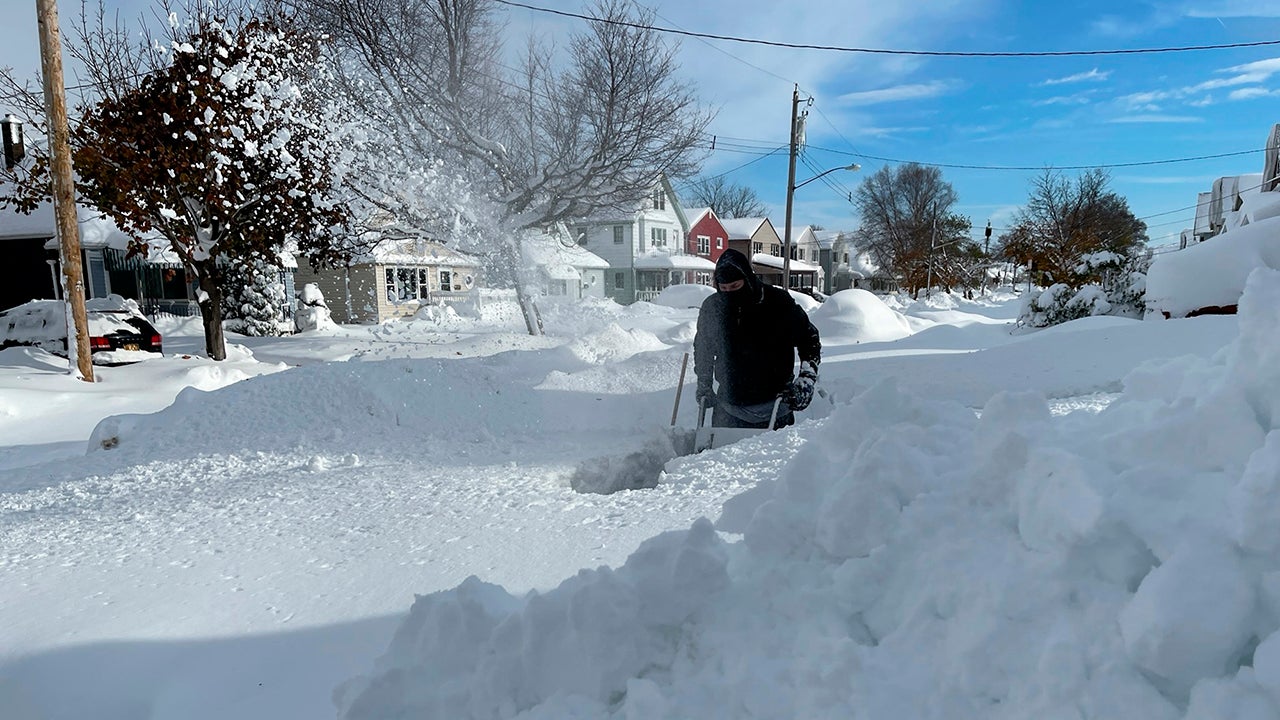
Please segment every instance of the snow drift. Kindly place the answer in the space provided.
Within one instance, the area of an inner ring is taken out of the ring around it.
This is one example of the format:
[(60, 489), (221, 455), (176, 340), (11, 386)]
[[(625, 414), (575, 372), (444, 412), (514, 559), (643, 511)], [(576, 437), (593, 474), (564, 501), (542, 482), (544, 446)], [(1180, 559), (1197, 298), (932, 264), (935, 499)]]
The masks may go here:
[[(1256, 267), (1280, 269), (1280, 217), (1266, 217), (1180, 251), (1163, 254), (1155, 258), (1147, 277), (1146, 301), (1149, 311), (1179, 317), (1203, 308), (1232, 306), (1238, 304), (1247, 279)], [(1273, 207), (1280, 212), (1280, 201)]]
[(781, 473), (728, 504), (718, 529), (742, 533), (741, 542), (726, 542), (706, 520), (648, 541), (618, 569), (584, 570), (551, 591), (518, 597), (473, 578), (456, 589), (419, 597), (387, 652), (367, 676), (353, 679), (334, 692), (342, 718), (426, 717), (551, 719), (600, 718), (1178, 718), (1280, 718), (1280, 506), (1280, 273), (1262, 268), (1251, 275), (1241, 303), (1240, 338), (1211, 360), (1188, 357), (1144, 366), (1127, 376), (1123, 395), (1105, 411), (1053, 417), (1039, 394), (1006, 392), (989, 400), (979, 417), (961, 405), (926, 400), (885, 381), (864, 392), (807, 434), (807, 442)]
[(879, 297), (865, 290), (850, 289), (837, 292), (811, 312), (811, 320), (819, 330), (824, 342), (847, 343), (892, 341), (911, 335), (911, 327), (904, 316), (886, 305)]

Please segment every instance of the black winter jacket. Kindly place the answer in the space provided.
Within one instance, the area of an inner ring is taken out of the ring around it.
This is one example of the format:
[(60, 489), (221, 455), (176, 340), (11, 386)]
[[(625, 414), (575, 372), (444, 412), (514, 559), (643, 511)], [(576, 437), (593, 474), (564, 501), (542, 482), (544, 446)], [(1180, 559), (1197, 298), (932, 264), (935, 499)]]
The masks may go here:
[(719, 386), (717, 397), (736, 405), (748, 405), (772, 401), (792, 380), (797, 350), (801, 361), (811, 362), (816, 367), (820, 361), (821, 347), (819, 334), (804, 311), (785, 290), (764, 284), (754, 273), (746, 256), (732, 248), (723, 253), (716, 265), (732, 264), (746, 277), (746, 286), (737, 293), (719, 292), (705, 299), (700, 309), (694, 343), (695, 371), (700, 387), (710, 387), (713, 377)]

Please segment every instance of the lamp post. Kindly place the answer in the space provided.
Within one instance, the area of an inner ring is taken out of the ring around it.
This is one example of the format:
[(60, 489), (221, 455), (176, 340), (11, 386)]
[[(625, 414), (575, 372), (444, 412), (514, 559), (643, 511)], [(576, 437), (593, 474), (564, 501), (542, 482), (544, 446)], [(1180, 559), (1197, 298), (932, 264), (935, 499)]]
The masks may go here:
[(795, 190), (831, 173), (842, 170), (855, 171), (860, 170), (860, 165), (856, 163), (828, 169), (810, 178), (799, 183), (794, 183), (794, 158), (793, 160), (787, 190), (784, 234), (783, 261), (783, 285), (785, 289), (790, 290), (791, 231), (793, 200)]
[(6, 170), (13, 170), (25, 157), (25, 148), (23, 132), (23, 123), (17, 118), (11, 114), (6, 114), (0, 124), (0, 133), (3, 137), (3, 145)]

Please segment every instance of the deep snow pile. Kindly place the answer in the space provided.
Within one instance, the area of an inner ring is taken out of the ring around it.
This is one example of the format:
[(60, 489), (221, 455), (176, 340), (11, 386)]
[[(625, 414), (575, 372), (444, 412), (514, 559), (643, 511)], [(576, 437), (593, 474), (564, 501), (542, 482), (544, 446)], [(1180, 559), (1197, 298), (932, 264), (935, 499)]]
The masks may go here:
[[(1146, 300), (1149, 311), (1180, 318), (1200, 308), (1237, 305), (1249, 274), (1257, 267), (1280, 269), (1280, 217), (1270, 216), (1179, 251), (1160, 255), (1155, 258), (1148, 273), (1146, 285)], [(1273, 206), (1280, 212), (1280, 201)]]
[(420, 597), (371, 675), (347, 682), (335, 694), (343, 718), (846, 718), (1278, 718), (1280, 710), (1280, 384), (1280, 273), (1264, 269), (1253, 273), (1242, 301), (1239, 340), (1210, 360), (1187, 357), (1145, 366), (1128, 375), (1123, 395), (1102, 413), (1052, 417), (1043, 398), (1027, 392), (993, 396), (981, 413), (909, 394), (890, 381), (871, 387), (807, 434), (807, 442), (777, 478), (728, 503), (717, 529), (743, 533), (741, 542), (726, 542), (707, 521), (650, 539), (618, 569), (584, 570), (549, 592), (518, 598), (473, 578), (453, 590)]
[(879, 342), (896, 340), (910, 335), (912, 330), (905, 317), (885, 304), (879, 297), (865, 290), (851, 289), (837, 292), (811, 312), (811, 320), (821, 333), (824, 343), (836, 343)]

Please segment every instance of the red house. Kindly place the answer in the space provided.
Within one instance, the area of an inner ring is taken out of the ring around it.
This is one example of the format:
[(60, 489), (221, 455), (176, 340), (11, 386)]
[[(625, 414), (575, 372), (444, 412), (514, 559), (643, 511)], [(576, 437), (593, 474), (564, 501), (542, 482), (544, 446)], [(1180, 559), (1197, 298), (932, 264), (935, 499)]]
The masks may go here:
[[(687, 245), (686, 250), (689, 254), (704, 258), (714, 263), (728, 246), (728, 234), (720, 220), (710, 207), (689, 209), (686, 213), (690, 223), (686, 241)], [(710, 274), (706, 272), (688, 273), (694, 277), (686, 278), (686, 282), (694, 282), (702, 284), (711, 284)]]

